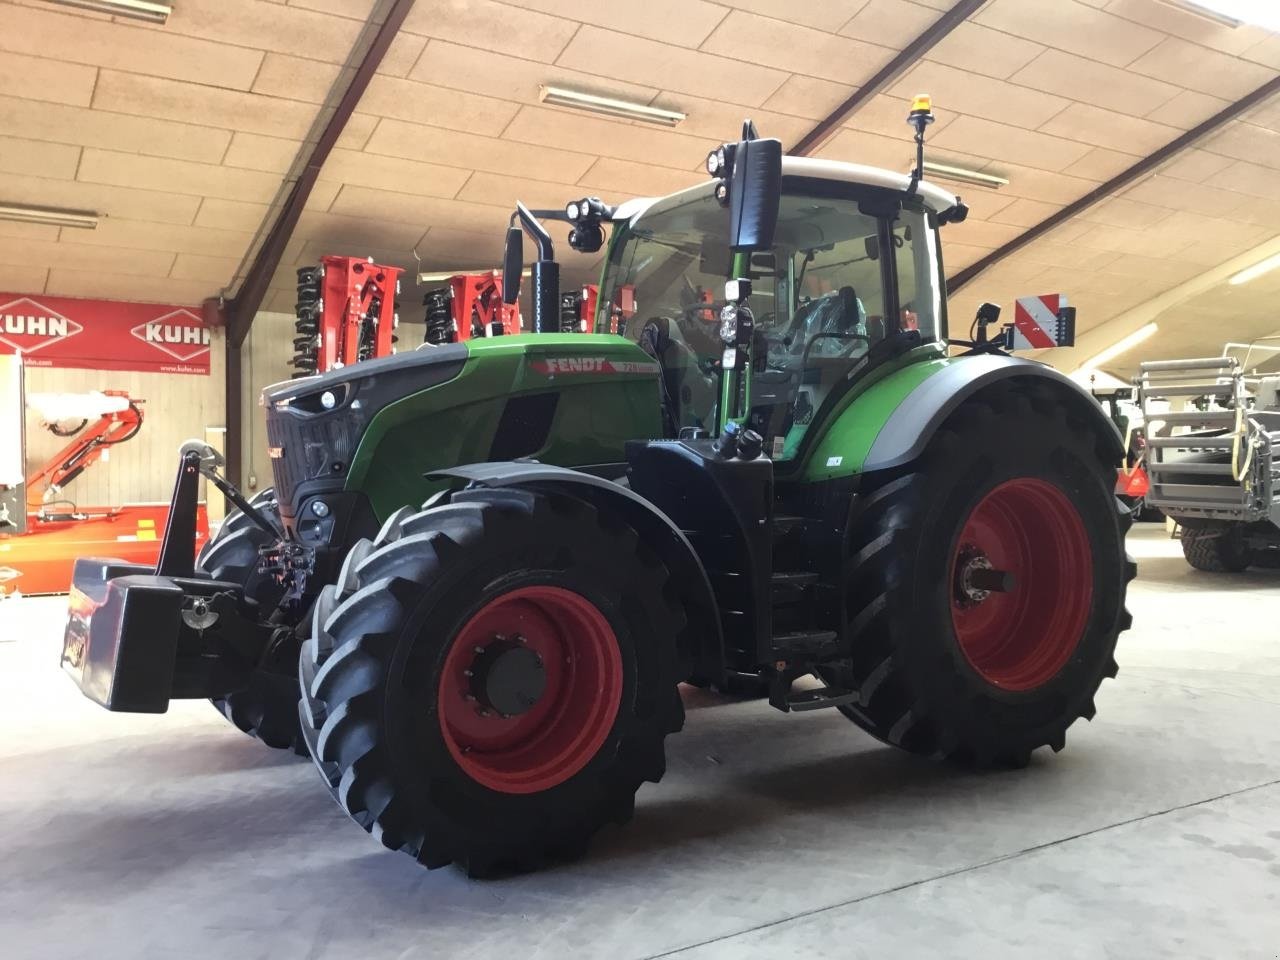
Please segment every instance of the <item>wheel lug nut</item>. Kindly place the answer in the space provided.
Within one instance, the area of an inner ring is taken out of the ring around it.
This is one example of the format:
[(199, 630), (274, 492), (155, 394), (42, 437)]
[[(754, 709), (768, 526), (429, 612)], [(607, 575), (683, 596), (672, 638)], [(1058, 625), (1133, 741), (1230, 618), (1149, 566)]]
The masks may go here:
[(483, 646), (477, 645), (473, 647), (473, 653), (479, 654), (483, 653), (485, 648)]
[(468, 692), (464, 692), (463, 696), (466, 701), (474, 702), (477, 699), (474, 695)]
[(489, 710), (484, 708), (479, 708), (476, 713), (481, 717), (489, 717), (491, 714)]
[(471, 677), (474, 675), (472, 670), (468, 669), (464, 669), (463, 674), (467, 677)]

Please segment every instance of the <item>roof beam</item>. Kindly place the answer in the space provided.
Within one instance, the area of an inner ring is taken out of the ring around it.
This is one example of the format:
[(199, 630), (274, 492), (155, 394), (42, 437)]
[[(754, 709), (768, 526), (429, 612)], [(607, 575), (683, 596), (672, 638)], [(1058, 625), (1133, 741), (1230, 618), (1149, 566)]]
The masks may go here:
[(962, 270), (947, 280), (947, 293), (952, 294), (984, 271), (1070, 219), (1151, 172), (1178, 154), (1260, 104), (1280, 91), (1279, 75), (1183, 134), (1145, 158)]
[(959, 25), (984, 4), (987, 0), (959, 0), (951, 8), (896, 55), (879, 71), (796, 143), (788, 152), (792, 156), (810, 156), (837, 132), (843, 122), (870, 100), (881, 93)]
[(240, 283), (234, 296), (219, 302), (226, 326), (229, 344), (237, 348), (243, 343), (312, 190), (320, 171), (413, 4), (414, 0), (383, 0), (366, 22), (297, 156), (266, 219), (260, 227), (254, 242), (237, 272)]

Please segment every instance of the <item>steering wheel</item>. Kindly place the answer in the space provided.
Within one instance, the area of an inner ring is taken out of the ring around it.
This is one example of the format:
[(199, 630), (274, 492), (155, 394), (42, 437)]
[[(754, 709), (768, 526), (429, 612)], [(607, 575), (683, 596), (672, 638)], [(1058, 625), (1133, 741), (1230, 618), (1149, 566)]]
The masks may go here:
[(828, 333), (816, 333), (805, 346), (802, 357), (801, 370), (808, 369), (808, 365), (810, 353), (816, 343), (825, 339), (832, 339), (850, 344), (848, 348), (844, 349), (832, 359), (849, 356), (854, 348), (854, 344), (860, 342), (870, 349), (870, 341), (868, 337), (860, 334), (838, 333)]

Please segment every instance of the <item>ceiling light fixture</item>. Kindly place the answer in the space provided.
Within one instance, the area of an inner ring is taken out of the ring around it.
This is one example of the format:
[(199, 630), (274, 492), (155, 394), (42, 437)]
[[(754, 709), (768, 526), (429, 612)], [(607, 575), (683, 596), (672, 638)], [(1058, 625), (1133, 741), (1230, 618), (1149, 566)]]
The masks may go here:
[(85, 229), (94, 229), (98, 224), (101, 215), (96, 212), (0, 203), (0, 220)]
[(49, 0), (60, 5), (78, 8), (111, 15), (131, 18), (164, 25), (172, 12), (172, 4), (148, 0)]
[(1241, 285), (1280, 267), (1280, 254), (1276, 254), (1261, 261), (1233, 275), (1228, 281), (1229, 285)]
[(1153, 336), (1158, 331), (1158, 326), (1155, 322), (1151, 322), (1136, 330), (1102, 351), (1078, 367), (1076, 372), (1100, 368), (1107, 363)]
[(933, 178), (964, 183), (994, 189), (1009, 185), (1009, 179), (968, 169), (926, 160), (923, 164), (923, 171), (925, 175)]
[(622, 100), (590, 94), (558, 87), (543, 85), (540, 89), (540, 100), (545, 103), (578, 109), (611, 116), (674, 127), (686, 118), (686, 114)]
[(1233, 29), (1241, 26), (1241, 21), (1234, 17), (1221, 13), (1193, 0), (1158, 0), (1163, 4), (1173, 8), (1214, 22)]
[(1167, 4), (1226, 26), (1234, 28), (1247, 24), (1263, 27), (1272, 30), (1280, 30), (1280, 7), (1272, 0), (1162, 0)]

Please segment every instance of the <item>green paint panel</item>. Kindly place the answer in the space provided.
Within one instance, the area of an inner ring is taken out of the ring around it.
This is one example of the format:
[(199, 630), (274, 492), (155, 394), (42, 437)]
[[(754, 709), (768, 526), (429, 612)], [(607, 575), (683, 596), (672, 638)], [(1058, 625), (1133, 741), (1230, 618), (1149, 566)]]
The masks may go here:
[(796, 477), (801, 482), (817, 482), (859, 473), (871, 448), (890, 416), (917, 386), (959, 359), (946, 357), (940, 345), (930, 344), (911, 351), (894, 362), (885, 364), (868, 375), (865, 381), (844, 397), (841, 405), (829, 418), (820, 437), (810, 449)]
[(530, 455), (547, 463), (570, 467), (623, 461), (626, 440), (659, 437), (662, 429), (656, 363), (636, 345), (619, 336), (588, 334), (528, 334), (468, 342), (468, 359), (455, 379), (410, 395), (385, 407), (373, 418), (353, 458), (346, 486), (366, 492), (380, 521), (404, 504), (419, 504), (443, 485), (423, 478), (430, 471), (489, 460), (490, 449), (508, 398), (547, 392), (560, 393), (547, 444)]

